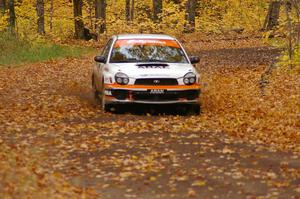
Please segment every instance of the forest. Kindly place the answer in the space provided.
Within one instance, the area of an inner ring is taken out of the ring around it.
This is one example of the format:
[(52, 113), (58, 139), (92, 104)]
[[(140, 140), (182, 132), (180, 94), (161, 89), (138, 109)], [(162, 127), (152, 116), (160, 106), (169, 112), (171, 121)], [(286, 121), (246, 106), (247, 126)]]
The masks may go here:
[(110, 1), (100, 0), (96, 1), (90, 0), (67, 1), (59, 0), (42, 0), (38, 1), (32, 0), (22, 0), (18, 1), (0, 0), (0, 30), (6, 32), (8, 29), (23, 38), (33, 41), (41, 40), (55, 42), (53, 43), (67, 42), (73, 39), (94, 40), (104, 40), (111, 35), (123, 33), (164, 33), (180, 37), (192, 33), (199, 33), (219, 35), (224, 35), (232, 33), (260, 34), (264, 38), (286, 38), (279, 41), (282, 45), (288, 49), (288, 55), (283, 59), (287, 59), (291, 62), (298, 62), (298, 54), (299, 32), (298, 23), (300, 15), (299, 12), (299, 2), (295, 0), (287, 1), (271, 0), (248, 0), (242, 1), (234, 0), (220, 1), (216, 0), (208, 1), (186, 0), (183, 1), (169, 0), (164, 1), (160, 0), (145, 0), (141, 1), (137, 0), (118, 0)]
[[(300, 0), (0, 0), (0, 198), (105, 198), (164, 198), (298, 198), (300, 194), (300, 7)], [(139, 106), (125, 107), (123, 113), (105, 112), (100, 108), (93, 97), (91, 77), (94, 57), (99, 54), (111, 36), (130, 33), (165, 34), (175, 37), (183, 44), (189, 55), (200, 56), (200, 63), (195, 66), (200, 73), (201, 89), (200, 100), (202, 112), (198, 115), (182, 115), (167, 107)]]
[[(198, 1), (194, 0), (186, 1), (175, 1), (168, 0), (163, 2), (162, 0), (152, 1), (127, 0), (127, 1), (118, 0), (112, 1), (91, 1), (93, 0), (84, 1), (80, 0), (76, 1), (38, 1), (28, 0), (12, 2), (5, 0), (1, 0), (0, 5), (4, 14), (1, 21), (1, 28), (6, 27), (8, 17), (10, 25), (16, 28), (19, 34), (24, 34), (29, 35), (38, 33), (50, 35), (54, 37), (63, 37), (67, 38), (74, 37), (80, 39), (84, 38), (84, 28), (89, 29), (92, 33), (101, 34), (105, 33), (109, 35), (127, 32), (142, 32), (180, 34), (184, 32), (203, 31), (201, 32), (220, 33), (233, 29), (247, 29), (247, 31), (252, 31), (260, 29), (263, 25), (268, 5), (268, 1), (237, 1), (233, 0), (229, 1)], [(9, 12), (9, 6), (14, 7), (11, 12)], [(36, 20), (36, 24), (31, 22)]]

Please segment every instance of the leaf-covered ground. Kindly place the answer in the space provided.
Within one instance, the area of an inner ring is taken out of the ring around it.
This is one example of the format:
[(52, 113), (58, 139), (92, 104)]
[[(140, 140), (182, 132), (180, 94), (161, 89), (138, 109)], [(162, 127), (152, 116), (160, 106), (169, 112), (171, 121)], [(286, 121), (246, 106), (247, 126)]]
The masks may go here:
[[(268, 78), (268, 82), (262, 91), (260, 82), (261, 76), (279, 52), (263, 44), (258, 39), (212, 40), (208, 38), (202, 41), (186, 42), (189, 51), (202, 56), (202, 61), (199, 67), (203, 77), (202, 114), (198, 116), (178, 116), (167, 107), (130, 107), (135, 110), (125, 114), (103, 113), (94, 103), (91, 92), (91, 76), (92, 56), (81, 59), (70, 59), (26, 65), (18, 68), (0, 68), (0, 143), (29, 152), (31, 156), (39, 159), (39, 167), (48, 173), (58, 172), (73, 185), (86, 188), (91, 187), (98, 191), (102, 198), (184, 198), (188, 197), (207, 198), (300, 198), (300, 192), (300, 117), (300, 86), (299, 75), (277, 69)], [(23, 159), (24, 154), (20, 153), (18, 158)], [(148, 112), (157, 114), (152, 116)], [(0, 162), (6, 160), (1, 157)], [(0, 174), (5, 175), (5, 170)]]

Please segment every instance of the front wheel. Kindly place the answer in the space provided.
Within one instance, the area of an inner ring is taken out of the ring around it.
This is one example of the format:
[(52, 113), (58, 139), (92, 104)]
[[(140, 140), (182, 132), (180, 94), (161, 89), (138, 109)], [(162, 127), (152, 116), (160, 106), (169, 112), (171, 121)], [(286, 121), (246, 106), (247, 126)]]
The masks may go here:
[(189, 115), (200, 115), (201, 111), (201, 105), (199, 104), (190, 104), (192, 105), (188, 105), (186, 110), (186, 114)]
[(195, 115), (200, 115), (201, 111), (201, 105), (199, 104), (195, 104), (197, 105), (193, 105), (194, 116)]
[(102, 86), (101, 92), (99, 96), (100, 96), (100, 101), (102, 102), (100, 102), (102, 110), (105, 112), (109, 112), (113, 110), (111, 109), (114, 108), (112, 104), (110, 104), (106, 103), (105, 96), (105, 92), (104, 83), (103, 81)]
[(101, 106), (103, 111), (105, 112), (109, 112), (111, 109), (111, 105), (107, 104), (105, 100), (105, 98), (104, 89), (102, 90), (101, 99)]
[(95, 83), (94, 75), (92, 75), (92, 84), (93, 96), (95, 103), (97, 106), (101, 104), (100, 93), (97, 89)]
[(94, 100), (97, 106), (101, 105), (100, 93), (96, 90), (94, 92)]

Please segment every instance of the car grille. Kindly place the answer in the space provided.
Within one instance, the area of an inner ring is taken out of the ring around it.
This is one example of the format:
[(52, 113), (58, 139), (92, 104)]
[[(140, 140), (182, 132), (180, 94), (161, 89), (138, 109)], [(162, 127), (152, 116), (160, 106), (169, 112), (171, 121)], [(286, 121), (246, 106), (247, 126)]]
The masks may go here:
[(133, 94), (133, 98), (134, 100), (147, 101), (175, 101), (179, 99), (178, 96), (171, 94), (151, 94), (148, 92), (134, 92)]
[(135, 85), (178, 85), (178, 83), (177, 79), (167, 78), (149, 78), (145, 79), (138, 79), (135, 81)]
[(116, 99), (120, 100), (124, 100), (128, 97), (129, 93), (128, 91), (124, 90), (114, 90), (113, 89), (112, 94)]

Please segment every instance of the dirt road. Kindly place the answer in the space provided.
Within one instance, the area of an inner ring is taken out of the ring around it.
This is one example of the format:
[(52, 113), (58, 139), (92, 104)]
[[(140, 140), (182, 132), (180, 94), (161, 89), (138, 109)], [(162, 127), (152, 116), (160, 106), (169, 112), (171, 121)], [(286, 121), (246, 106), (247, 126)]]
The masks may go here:
[[(135, 111), (124, 114), (103, 113), (94, 103), (91, 92), (91, 76), (92, 56), (80, 59), (71, 59), (26, 65), (16, 68), (0, 68), (0, 138), (9, 145), (28, 149), (44, 163), (44, 167), (50, 172), (59, 172), (77, 186), (86, 187), (94, 187), (104, 199), (117, 198), (193, 198), (300, 198), (300, 158), (299, 153), (291, 151), (284, 152), (262, 143), (228, 134), (222, 130), (198, 121), (197, 117), (204, 119), (208, 117), (205, 104), (201, 116), (178, 116), (168, 109), (153, 108), (157, 115), (152, 116), (148, 114), (153, 107), (143, 107), (142, 111)], [(245, 39), (234, 41), (212, 41), (198, 42), (190, 51), (203, 57), (199, 69), (207, 80), (210, 74), (221, 71), (224, 76), (228, 74), (238, 74), (244, 70), (260, 71), (267, 67), (277, 55), (278, 51), (264, 45), (257, 39)], [(204, 84), (206, 91), (212, 86)]]

